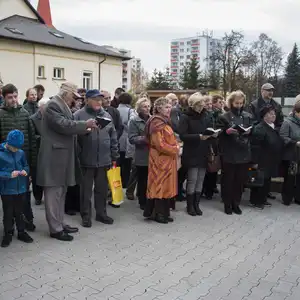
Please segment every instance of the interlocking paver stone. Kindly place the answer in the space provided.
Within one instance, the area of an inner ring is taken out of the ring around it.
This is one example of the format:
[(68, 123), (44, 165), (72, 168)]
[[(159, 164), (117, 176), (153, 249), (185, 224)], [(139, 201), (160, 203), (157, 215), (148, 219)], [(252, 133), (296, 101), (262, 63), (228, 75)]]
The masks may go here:
[[(278, 200), (272, 202), (273, 206), (262, 211), (257, 211), (247, 206), (247, 201), (242, 202), (243, 216), (226, 216), (219, 198), (209, 201), (201, 201), (201, 207), (205, 213), (200, 217), (189, 217), (185, 211), (185, 203), (177, 203), (177, 210), (171, 214), (176, 218), (174, 223), (165, 225), (144, 221), (136, 201), (127, 201), (118, 209), (108, 208), (109, 213), (115, 220), (114, 225), (108, 226), (95, 222), (91, 229), (81, 228), (79, 216), (71, 217), (65, 216), (69, 225), (80, 226), (80, 233), (74, 235), (75, 239), (72, 243), (59, 242), (48, 238), (43, 206), (33, 206), (37, 231), (31, 235), (36, 241), (30, 245), (23, 244), (15, 239), (8, 249), (0, 249), (0, 300), (58, 300), (62, 299), (71, 300), (77, 299), (82, 300), (152, 300), (198, 299), (213, 300), (298, 300), (300, 292), (300, 229), (300, 206), (283, 207)], [(243, 198), (248, 199), (250, 194), (246, 193)]]

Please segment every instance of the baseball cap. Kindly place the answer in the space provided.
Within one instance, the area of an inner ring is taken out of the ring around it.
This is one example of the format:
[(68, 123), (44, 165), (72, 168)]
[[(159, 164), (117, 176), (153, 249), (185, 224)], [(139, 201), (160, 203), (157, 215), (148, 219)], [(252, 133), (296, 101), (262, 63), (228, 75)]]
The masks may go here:
[(60, 88), (62, 91), (69, 92), (73, 93), (76, 97), (80, 98), (81, 96), (77, 91), (77, 85), (74, 84), (70, 82), (66, 82), (62, 84)]
[(93, 90), (88, 90), (86, 93), (86, 97), (87, 99), (90, 98), (104, 97), (106, 96), (97, 89), (91, 89)]
[(264, 90), (272, 90), (273, 89), (274, 90), (275, 89), (273, 85), (269, 83), (264, 83), (266, 84), (263, 84), (261, 89)]

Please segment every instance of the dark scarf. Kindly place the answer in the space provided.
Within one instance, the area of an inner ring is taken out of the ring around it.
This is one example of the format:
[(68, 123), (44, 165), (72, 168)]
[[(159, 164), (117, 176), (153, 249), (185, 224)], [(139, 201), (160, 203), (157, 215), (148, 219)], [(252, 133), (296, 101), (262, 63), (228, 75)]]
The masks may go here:
[(299, 118), (294, 114), (296, 113), (292, 113), (292, 115), (287, 118), (292, 121), (294, 123), (300, 126), (300, 118)]

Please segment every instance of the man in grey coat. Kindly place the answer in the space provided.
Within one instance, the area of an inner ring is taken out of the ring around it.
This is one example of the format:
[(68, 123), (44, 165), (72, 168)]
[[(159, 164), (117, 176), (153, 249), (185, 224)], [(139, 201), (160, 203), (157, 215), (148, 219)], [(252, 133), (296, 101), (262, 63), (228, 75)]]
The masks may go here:
[(99, 92), (99, 90), (89, 90), (86, 94), (86, 103), (85, 107), (76, 112), (74, 115), (75, 120), (82, 121), (98, 117), (109, 122), (107, 125), (101, 128), (101, 125), (90, 134), (79, 136), (78, 141), (80, 151), (79, 158), (83, 174), (83, 178), (81, 186), (81, 194), (80, 207), (83, 227), (91, 227), (92, 225), (91, 219), (92, 215), (91, 205), (91, 201), (94, 185), (94, 204), (96, 212), (96, 220), (105, 224), (113, 224), (113, 219), (107, 216), (106, 208), (108, 188), (107, 172), (111, 165), (115, 163), (119, 157), (118, 148), (118, 142), (117, 133), (110, 114), (105, 111), (102, 106), (102, 103), (104, 95)]
[(94, 128), (97, 128), (96, 122), (93, 118), (86, 121), (74, 121), (70, 107), (75, 100), (80, 96), (77, 92), (77, 86), (71, 83), (67, 82), (62, 84), (59, 93), (51, 99), (46, 106), (43, 114), (41, 143), (38, 156), (37, 173), (37, 185), (44, 187), (44, 193), (46, 217), (49, 227), (51, 237), (64, 241), (72, 241), (74, 237), (68, 234), (77, 232), (79, 228), (74, 228), (64, 224), (64, 214), (65, 196), (68, 186), (75, 186), (81, 174), (79, 162), (76, 153), (76, 135), (85, 134)]

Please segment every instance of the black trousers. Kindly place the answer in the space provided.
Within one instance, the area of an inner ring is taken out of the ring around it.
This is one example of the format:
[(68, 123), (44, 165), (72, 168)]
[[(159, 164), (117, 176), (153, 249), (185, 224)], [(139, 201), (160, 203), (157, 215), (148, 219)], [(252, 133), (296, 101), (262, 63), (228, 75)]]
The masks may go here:
[(214, 189), (216, 188), (217, 181), (217, 177), (218, 173), (217, 172), (213, 172), (211, 173), (207, 171), (206, 172), (203, 183), (202, 187), (202, 191), (206, 196), (211, 197), (212, 197), (214, 193)]
[(147, 190), (148, 174), (148, 166), (136, 166), (137, 170), (137, 192), (139, 203), (140, 205), (145, 206), (146, 204), (147, 199), (146, 194)]
[(283, 161), (283, 172), (284, 182), (282, 186), (282, 199), (285, 204), (291, 204), (293, 200), (298, 203), (300, 204), (300, 174), (294, 175), (296, 176), (290, 175), (289, 176), (288, 171), (290, 163), (289, 161)]
[(43, 187), (37, 185), (36, 182), (37, 176), (37, 172), (36, 168), (32, 168), (31, 170), (32, 186), (33, 193), (34, 197), (36, 200), (41, 201), (43, 197)]
[(65, 204), (65, 212), (73, 211), (76, 212), (80, 212), (80, 186), (78, 185), (74, 185), (76, 186), (72, 186), (68, 187), (66, 195)]
[(133, 165), (132, 163), (129, 179), (127, 184), (127, 188), (126, 192), (127, 194), (131, 194), (133, 195), (136, 188), (137, 182), (137, 168), (134, 163)]
[(223, 162), (222, 167), (222, 175), (221, 179), (222, 181), (221, 185), (222, 191), (221, 195), (225, 206), (237, 206), (240, 204), (242, 195), (244, 190), (244, 185), (246, 181), (247, 177), (248, 170), (249, 164), (234, 164)]
[(26, 220), (26, 221), (31, 222), (32, 222), (34, 217), (33, 214), (31, 203), (31, 192), (27, 191), (24, 197), (22, 197), (23, 201), (23, 213)]
[(155, 218), (156, 215), (162, 216), (166, 218), (170, 216), (170, 199), (147, 199), (146, 206), (144, 211), (143, 216), (147, 218)]
[(27, 196), (27, 192), (23, 194), (15, 195), (1, 195), (3, 211), (3, 221), (4, 231), (7, 235), (8, 234), (13, 232), (14, 225), (14, 221), (16, 224), (17, 230), (22, 233), (25, 229), (25, 225), (23, 215), (23, 205)]
[(269, 192), (271, 183), (271, 178), (265, 178), (264, 181), (264, 185), (260, 187), (255, 187), (251, 188), (250, 195), (250, 203), (256, 205), (263, 205), (267, 200), (267, 196)]
[(131, 168), (132, 158), (126, 158), (126, 153), (125, 151), (121, 151), (120, 153), (119, 164), (121, 168), (121, 174), (122, 184), (123, 188), (127, 188), (128, 183), (130, 175)]

